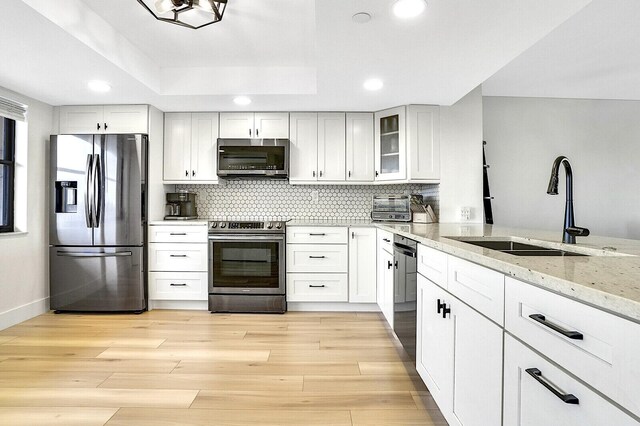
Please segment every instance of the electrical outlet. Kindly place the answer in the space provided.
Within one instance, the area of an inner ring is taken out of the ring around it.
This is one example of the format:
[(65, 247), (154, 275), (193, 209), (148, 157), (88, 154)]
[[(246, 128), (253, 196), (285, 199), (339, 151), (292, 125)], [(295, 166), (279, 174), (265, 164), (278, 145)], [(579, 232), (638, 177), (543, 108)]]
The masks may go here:
[(317, 190), (312, 190), (311, 193), (311, 200), (312, 204), (317, 204), (319, 199), (319, 194)]
[(461, 207), (460, 212), (460, 216), (462, 221), (469, 221), (471, 218), (471, 207)]

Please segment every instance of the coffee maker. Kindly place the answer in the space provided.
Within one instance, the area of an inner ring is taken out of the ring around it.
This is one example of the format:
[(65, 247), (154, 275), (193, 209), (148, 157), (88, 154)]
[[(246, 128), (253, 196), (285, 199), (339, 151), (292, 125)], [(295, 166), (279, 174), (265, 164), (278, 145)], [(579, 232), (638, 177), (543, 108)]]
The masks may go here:
[(182, 220), (197, 219), (196, 200), (196, 193), (191, 192), (184, 190), (166, 194), (166, 201), (167, 201), (164, 220)]

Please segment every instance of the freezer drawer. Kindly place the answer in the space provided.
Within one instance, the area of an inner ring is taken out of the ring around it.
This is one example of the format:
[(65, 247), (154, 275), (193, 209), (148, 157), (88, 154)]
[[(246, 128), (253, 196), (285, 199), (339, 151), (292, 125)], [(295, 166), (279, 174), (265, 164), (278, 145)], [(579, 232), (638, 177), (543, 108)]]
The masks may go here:
[(103, 312), (126, 311), (140, 311), (146, 309), (146, 296), (143, 269), (143, 247), (96, 248), (82, 247), (50, 247), (50, 302), (52, 310), (67, 311), (88, 311)]

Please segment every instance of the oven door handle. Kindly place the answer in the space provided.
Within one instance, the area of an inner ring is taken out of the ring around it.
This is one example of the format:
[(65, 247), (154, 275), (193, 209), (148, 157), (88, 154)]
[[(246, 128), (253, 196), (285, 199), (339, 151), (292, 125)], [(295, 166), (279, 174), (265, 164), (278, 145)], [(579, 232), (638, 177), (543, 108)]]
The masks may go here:
[(285, 237), (283, 234), (255, 235), (257, 234), (245, 234), (241, 235), (209, 235), (208, 239), (215, 241), (257, 241), (255, 240), (264, 241), (284, 241)]

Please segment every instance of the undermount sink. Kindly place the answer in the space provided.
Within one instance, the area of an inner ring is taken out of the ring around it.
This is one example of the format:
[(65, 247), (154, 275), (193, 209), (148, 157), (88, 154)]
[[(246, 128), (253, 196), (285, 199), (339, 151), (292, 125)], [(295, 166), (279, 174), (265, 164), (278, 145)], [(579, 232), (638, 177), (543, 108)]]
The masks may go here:
[(495, 239), (482, 239), (483, 237), (468, 238), (462, 237), (447, 237), (461, 242), (517, 256), (590, 256), (590, 254), (568, 251), (557, 248), (546, 247), (515, 241), (512, 239), (505, 239), (501, 240)]

